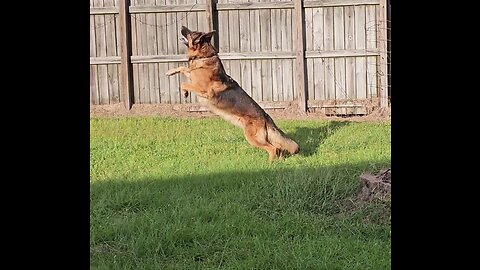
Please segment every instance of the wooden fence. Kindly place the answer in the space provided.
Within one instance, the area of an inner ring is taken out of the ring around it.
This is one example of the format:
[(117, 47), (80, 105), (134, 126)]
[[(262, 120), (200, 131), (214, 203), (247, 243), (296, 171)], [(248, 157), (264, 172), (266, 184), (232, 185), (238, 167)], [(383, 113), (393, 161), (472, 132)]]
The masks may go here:
[(185, 99), (179, 90), (180, 83), (187, 80), (184, 76), (164, 76), (166, 70), (186, 63), (186, 47), (178, 41), (182, 24), (193, 30), (206, 31), (213, 29), (218, 30), (214, 42), (227, 72), (241, 85), (243, 89), (265, 108), (283, 108), (295, 101), (301, 110), (321, 110), (326, 113), (341, 114), (347, 113), (366, 114), (374, 107), (388, 107), (387, 86), (387, 47), (386, 0), (356, 0), (290, 1), (274, 0), (270, 1), (246, 0), (90, 0), (90, 40), (91, 104), (111, 104), (124, 102), (129, 109), (132, 103), (141, 104), (149, 103), (194, 104), (197, 100), (194, 94)]

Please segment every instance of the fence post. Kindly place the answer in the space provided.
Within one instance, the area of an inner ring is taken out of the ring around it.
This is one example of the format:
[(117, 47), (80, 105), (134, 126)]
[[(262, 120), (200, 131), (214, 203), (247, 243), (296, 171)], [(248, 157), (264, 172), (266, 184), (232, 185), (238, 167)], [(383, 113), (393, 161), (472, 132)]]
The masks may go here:
[(119, 8), (120, 25), (121, 59), (121, 77), (123, 85), (122, 94), (124, 101), (125, 108), (130, 111), (133, 101), (133, 78), (132, 67), (130, 59), (131, 53), (131, 29), (129, 8), (130, 4), (130, 0), (119, 0), (120, 7)]
[[(217, 24), (218, 26), (218, 19), (216, 11), (216, 4), (217, 0), (206, 0), (206, 11), (207, 27), (207, 31), (209, 32), (218, 29)], [(219, 41), (218, 32), (213, 36), (213, 40), (212, 40), (214, 47), (218, 48)], [(199, 31), (203, 31), (200, 28)]]
[(298, 95), (299, 109), (303, 112), (307, 112), (307, 107), (306, 92), (307, 90), (305, 77), (307, 70), (306, 71), (305, 54), (305, 37), (304, 33), (305, 29), (304, 11), (303, 6), (303, 0), (294, 0), (294, 13), (295, 18), (294, 25), (295, 29), (296, 59), (296, 63), (295, 86), (297, 90)]
[(378, 58), (378, 84), (380, 88), (379, 94), (380, 96), (380, 107), (384, 108), (388, 107), (388, 77), (387, 44), (387, 0), (380, 0), (380, 4), (377, 10), (378, 25), (377, 30), (377, 47), (380, 54)]

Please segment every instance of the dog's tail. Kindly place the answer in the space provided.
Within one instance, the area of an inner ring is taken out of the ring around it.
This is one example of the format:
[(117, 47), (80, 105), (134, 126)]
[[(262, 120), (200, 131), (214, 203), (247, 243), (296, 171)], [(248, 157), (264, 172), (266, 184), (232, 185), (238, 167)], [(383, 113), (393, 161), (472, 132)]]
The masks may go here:
[(287, 150), (291, 155), (298, 153), (300, 149), (299, 148), (298, 144), (294, 141), (286, 136), (283, 131), (278, 128), (273, 122), (267, 122), (267, 125), (266, 123), (268, 141), (274, 146), (278, 148), (283, 150)]

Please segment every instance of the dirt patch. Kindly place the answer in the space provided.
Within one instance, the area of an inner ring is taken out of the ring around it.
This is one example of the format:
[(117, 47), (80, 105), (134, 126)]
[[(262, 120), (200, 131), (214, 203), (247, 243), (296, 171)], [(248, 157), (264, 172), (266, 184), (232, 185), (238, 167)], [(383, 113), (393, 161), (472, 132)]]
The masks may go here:
[[(183, 119), (196, 118), (201, 118), (218, 117), (203, 106), (195, 104), (134, 104), (130, 110), (126, 110), (123, 103), (108, 105), (90, 105), (90, 117), (115, 117), (138, 116), (154, 116), (171, 117)], [(388, 108), (374, 111), (369, 115), (363, 116), (349, 116), (345, 117), (337, 116), (328, 116), (322, 113), (318, 112), (303, 113), (299, 111), (297, 106), (293, 105), (284, 108), (278, 108), (266, 109), (266, 112), (274, 119), (296, 120), (301, 119), (341, 121), (354, 121), (361, 122), (365, 121), (382, 122), (390, 122), (390, 112)]]
[(373, 199), (379, 199), (382, 201), (391, 201), (391, 169), (389, 168), (387, 169), (382, 169), (378, 174), (374, 175), (367, 172), (361, 174), (360, 177), (361, 189), (358, 195), (358, 198), (363, 201), (369, 201)]

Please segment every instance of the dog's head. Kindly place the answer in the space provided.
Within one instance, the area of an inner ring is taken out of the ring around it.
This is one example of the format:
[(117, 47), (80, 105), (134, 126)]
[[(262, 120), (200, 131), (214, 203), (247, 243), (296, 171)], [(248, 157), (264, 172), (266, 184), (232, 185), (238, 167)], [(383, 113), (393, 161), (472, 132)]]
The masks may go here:
[(214, 56), (217, 52), (216, 48), (211, 44), (211, 40), (215, 31), (215, 30), (207, 33), (189, 30), (186, 26), (182, 26), (181, 31), (182, 36), (180, 39), (188, 48), (187, 54), (190, 60), (191, 59), (205, 58), (209, 57)]

